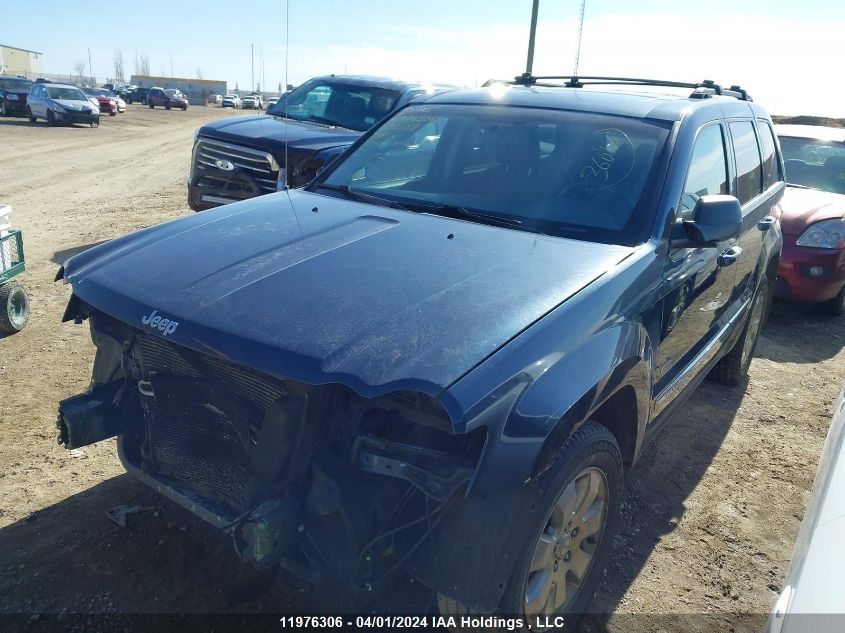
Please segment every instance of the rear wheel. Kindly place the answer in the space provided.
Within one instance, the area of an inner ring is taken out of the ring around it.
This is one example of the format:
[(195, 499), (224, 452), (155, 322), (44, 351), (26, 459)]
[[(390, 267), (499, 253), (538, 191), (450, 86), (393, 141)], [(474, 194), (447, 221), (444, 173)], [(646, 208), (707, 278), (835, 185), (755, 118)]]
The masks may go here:
[(30, 313), (28, 297), (22, 285), (14, 283), (0, 286), (0, 332), (13, 333), (20, 331), (25, 326), (28, 321)]
[[(577, 624), (578, 614), (584, 612), (594, 593), (609, 553), (618, 513), (623, 477), (621, 453), (613, 434), (604, 426), (589, 420), (571, 436), (560, 450), (553, 465), (538, 481), (542, 496), (532, 521), (531, 538), (522, 544), (513, 574), (501, 598), (500, 609), (502, 613), (524, 615), (529, 625), (539, 616), (565, 616), (564, 630), (572, 630)], [(439, 593), (438, 606), (444, 615), (468, 615), (470, 610), (464, 605)]]
[(724, 384), (731, 386), (739, 385), (747, 376), (767, 310), (768, 305), (771, 300), (771, 291), (768, 278), (764, 277), (755, 295), (750, 308), (748, 318), (739, 339), (729, 353), (720, 360), (714, 369), (716, 378)]

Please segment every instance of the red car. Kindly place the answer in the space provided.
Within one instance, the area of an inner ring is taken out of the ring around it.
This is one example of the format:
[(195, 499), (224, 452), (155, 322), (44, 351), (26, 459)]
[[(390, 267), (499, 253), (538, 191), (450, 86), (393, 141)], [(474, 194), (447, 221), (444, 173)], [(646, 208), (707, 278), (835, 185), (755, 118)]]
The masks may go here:
[(82, 91), (88, 96), (90, 101), (99, 107), (101, 113), (107, 113), (111, 116), (116, 116), (118, 109), (117, 99), (116, 95), (105, 89), (89, 88), (82, 88)]
[(188, 101), (178, 90), (172, 89), (165, 89), (154, 87), (149, 90), (147, 94), (147, 106), (152, 109), (157, 106), (162, 106), (169, 110), (172, 108), (178, 108), (184, 111), (188, 108)]
[(782, 211), (781, 225), (784, 236), (784, 244), (776, 288), (778, 295), (806, 302), (825, 302), (835, 314), (845, 314), (845, 129), (800, 125), (778, 125), (777, 131), (785, 163), (787, 191), (781, 203)]

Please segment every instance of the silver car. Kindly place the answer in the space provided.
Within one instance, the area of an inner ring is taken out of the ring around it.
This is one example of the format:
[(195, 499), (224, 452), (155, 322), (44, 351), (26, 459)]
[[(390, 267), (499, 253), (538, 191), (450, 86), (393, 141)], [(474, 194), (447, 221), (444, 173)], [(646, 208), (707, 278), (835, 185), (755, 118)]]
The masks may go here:
[(770, 617), (767, 629), (768, 633), (839, 633), (845, 629), (845, 542), (843, 538), (843, 518), (845, 514), (845, 391), (838, 400), (822, 452), (810, 501), (799, 532), (791, 564), (784, 587)]
[(79, 123), (87, 123), (92, 127), (99, 126), (100, 111), (79, 88), (71, 85), (43, 83), (36, 83), (31, 87), (27, 102), (27, 108), (26, 113), (31, 123), (35, 123), (39, 118), (45, 120), (51, 125)]

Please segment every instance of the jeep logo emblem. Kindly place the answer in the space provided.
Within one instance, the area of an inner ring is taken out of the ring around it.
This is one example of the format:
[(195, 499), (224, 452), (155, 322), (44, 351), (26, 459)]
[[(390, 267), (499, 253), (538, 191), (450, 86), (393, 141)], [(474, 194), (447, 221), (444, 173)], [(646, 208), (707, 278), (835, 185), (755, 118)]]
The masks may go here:
[(178, 322), (165, 318), (158, 314), (155, 309), (148, 315), (142, 316), (141, 320), (142, 324), (158, 330), (163, 333), (163, 337), (173, 333), (178, 326)]
[(229, 161), (221, 159), (217, 159), (215, 162), (215, 166), (221, 170), (230, 171), (234, 170), (234, 164)]

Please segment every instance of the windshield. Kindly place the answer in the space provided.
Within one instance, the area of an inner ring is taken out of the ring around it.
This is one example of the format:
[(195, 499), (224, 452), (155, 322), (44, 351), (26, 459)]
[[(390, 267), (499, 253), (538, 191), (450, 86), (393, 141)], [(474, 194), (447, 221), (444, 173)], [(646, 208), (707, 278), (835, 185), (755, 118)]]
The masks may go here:
[(795, 137), (780, 136), (779, 139), (785, 163), (786, 177), (787, 182), (819, 189), (835, 193), (845, 194), (845, 143)]
[(180, 91), (173, 89), (168, 89), (164, 91), (167, 96), (172, 97), (180, 97), (181, 95)]
[[(633, 245), (645, 240), (653, 219), (653, 179), (669, 133), (670, 123), (581, 112), (490, 106), (421, 105), (408, 107), (390, 119), (334, 168), (323, 181), (332, 189), (381, 198), (414, 210), (438, 212), (438, 206), (462, 212), (460, 217), (483, 214), (522, 229), (592, 241)], [(312, 186), (320, 192), (320, 182)]]
[(391, 110), (401, 95), (399, 91), (367, 86), (358, 86), (322, 80), (310, 80), (292, 91), (267, 110), (267, 114), (338, 126), (360, 131), (366, 130), (379, 121)]
[(68, 100), (87, 101), (87, 97), (85, 95), (80, 89), (73, 87), (58, 87), (54, 86), (46, 88), (48, 95), (51, 99), (64, 100)]
[(10, 78), (0, 78), (0, 88), (7, 90), (28, 90), (34, 83), (26, 79)]

